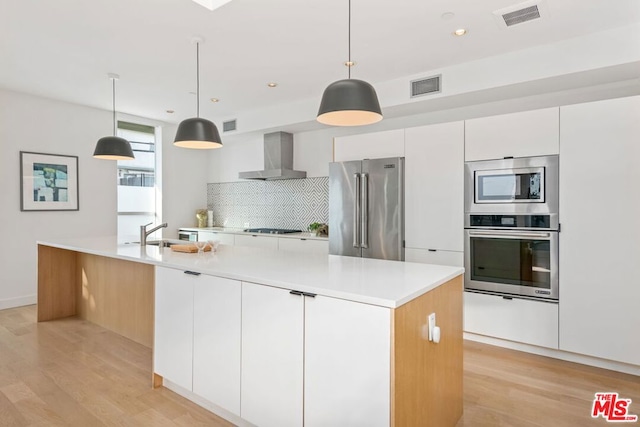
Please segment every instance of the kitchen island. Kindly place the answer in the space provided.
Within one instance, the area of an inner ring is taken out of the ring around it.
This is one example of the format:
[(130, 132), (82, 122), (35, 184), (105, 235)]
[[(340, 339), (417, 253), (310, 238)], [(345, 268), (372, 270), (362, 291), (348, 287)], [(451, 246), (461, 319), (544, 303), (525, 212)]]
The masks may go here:
[[(153, 385), (163, 385), (239, 425), (282, 426), (293, 425), (454, 426), (462, 414), (462, 268), (239, 247), (221, 246), (215, 254), (186, 254), (152, 246), (118, 245), (115, 238), (65, 239), (38, 243), (38, 321), (44, 321), (74, 315), (97, 323), (154, 349)], [(434, 312), (441, 331), (440, 343), (429, 341), (427, 317)]]

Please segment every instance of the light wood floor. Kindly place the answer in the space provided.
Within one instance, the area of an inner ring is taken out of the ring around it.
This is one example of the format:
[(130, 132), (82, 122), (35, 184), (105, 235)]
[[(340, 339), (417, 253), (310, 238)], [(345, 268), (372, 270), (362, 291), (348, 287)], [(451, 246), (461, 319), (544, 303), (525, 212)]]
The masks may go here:
[[(0, 426), (226, 426), (230, 424), (167, 389), (150, 389), (151, 350), (90, 323), (73, 318), (37, 324), (35, 305), (0, 311)], [(457, 427), (532, 426), (570, 426), (607, 425), (603, 419), (590, 419), (591, 402), (596, 391), (617, 391), (622, 397), (632, 399), (631, 413), (640, 414), (640, 378), (471, 342), (465, 342), (464, 415)]]

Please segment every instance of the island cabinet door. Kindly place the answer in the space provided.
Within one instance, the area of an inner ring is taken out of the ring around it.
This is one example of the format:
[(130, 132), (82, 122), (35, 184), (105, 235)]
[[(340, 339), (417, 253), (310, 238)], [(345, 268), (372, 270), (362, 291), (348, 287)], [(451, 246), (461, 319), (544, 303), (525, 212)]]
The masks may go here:
[(241, 417), (253, 424), (263, 427), (290, 427), (303, 425), (303, 346), (304, 296), (291, 294), (289, 290), (242, 282), (242, 348)]
[(196, 277), (179, 270), (161, 267), (156, 267), (155, 298), (154, 372), (175, 384), (188, 390), (192, 391), (193, 323), (193, 288)]
[(240, 416), (240, 368), (241, 346), (241, 282), (223, 278), (202, 275), (195, 281), (194, 300), (193, 385), (193, 392), (198, 395), (236, 415)]
[(304, 387), (305, 427), (347, 426), (360, 427), (390, 426), (391, 310), (387, 308), (326, 297), (317, 296), (313, 298), (305, 297), (305, 378)]

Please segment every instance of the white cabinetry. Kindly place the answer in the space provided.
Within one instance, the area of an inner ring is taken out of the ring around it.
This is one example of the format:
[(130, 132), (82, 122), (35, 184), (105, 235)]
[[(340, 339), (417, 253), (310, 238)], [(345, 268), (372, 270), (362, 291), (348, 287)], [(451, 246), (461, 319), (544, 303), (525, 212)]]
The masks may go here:
[(506, 157), (522, 157), (559, 154), (559, 107), (550, 108), (474, 119), (465, 121), (465, 161), (500, 159)]
[(395, 157), (404, 157), (404, 129), (398, 129), (387, 131), (354, 135), (334, 138), (334, 161), (338, 162), (343, 161)]
[(247, 246), (251, 247), (264, 248), (276, 250), (278, 249), (278, 239), (273, 237), (256, 235), (254, 234), (249, 234), (247, 235), (235, 235), (235, 244), (238, 246)]
[(198, 241), (218, 240), (221, 244), (233, 246), (235, 243), (234, 234), (229, 233), (225, 233), (214, 231), (198, 231)]
[(640, 290), (637, 267), (640, 256), (640, 228), (636, 225), (640, 214), (640, 197), (635, 189), (636, 183), (640, 182), (640, 96), (561, 107), (560, 186), (560, 210), (562, 231), (559, 235), (560, 275), (559, 279), (560, 305), (560, 349), (640, 366), (640, 340), (637, 335), (640, 325)]
[(314, 298), (305, 298), (305, 366), (304, 389), (304, 427), (347, 426), (388, 426), (390, 418), (391, 337), (391, 309), (318, 296)]
[(154, 357), (154, 372), (159, 375), (188, 390), (192, 390), (193, 330), (193, 290), (194, 282), (197, 277), (186, 274), (182, 271), (163, 267), (156, 267), (155, 296)]
[(322, 240), (299, 238), (278, 238), (278, 250), (293, 251), (300, 253), (309, 253), (328, 254), (328, 239)]
[(193, 392), (198, 395), (236, 415), (240, 416), (240, 369), (241, 347), (241, 285), (238, 281), (206, 275), (202, 275), (194, 281), (193, 352)]
[[(406, 129), (405, 154), (406, 176), (405, 216), (406, 220), (405, 236), (406, 248), (458, 252), (458, 256), (451, 253), (449, 258), (459, 258), (463, 250), (463, 243), (464, 139), (464, 122), (452, 122), (440, 124)], [(432, 257), (428, 253), (423, 256), (417, 256), (410, 261), (419, 261), (426, 257), (435, 262), (448, 257)]]
[(291, 295), (288, 290), (242, 282), (242, 360), (241, 415), (243, 419), (262, 427), (276, 427), (303, 426), (303, 337), (304, 299), (299, 295)]
[(464, 253), (457, 251), (431, 250), (424, 249), (406, 248), (405, 251), (405, 261), (410, 262), (441, 265), (447, 265), (451, 266), (464, 267)]
[(501, 296), (464, 292), (464, 331), (477, 334), (554, 349), (558, 349), (558, 304), (520, 299), (506, 299)]

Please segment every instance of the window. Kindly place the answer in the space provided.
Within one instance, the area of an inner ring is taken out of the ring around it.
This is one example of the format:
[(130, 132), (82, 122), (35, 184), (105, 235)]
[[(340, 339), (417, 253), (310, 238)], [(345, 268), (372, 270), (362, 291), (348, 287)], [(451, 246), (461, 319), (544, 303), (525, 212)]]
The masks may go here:
[(136, 159), (117, 162), (118, 206), (118, 242), (124, 242), (139, 241), (139, 227), (145, 224), (158, 222), (156, 199), (156, 129), (152, 126), (118, 121), (118, 136), (127, 139), (130, 143)]

